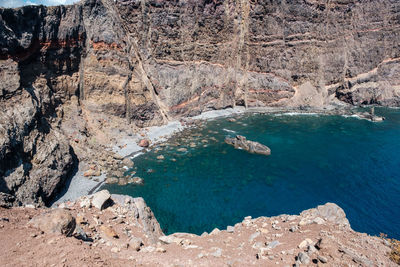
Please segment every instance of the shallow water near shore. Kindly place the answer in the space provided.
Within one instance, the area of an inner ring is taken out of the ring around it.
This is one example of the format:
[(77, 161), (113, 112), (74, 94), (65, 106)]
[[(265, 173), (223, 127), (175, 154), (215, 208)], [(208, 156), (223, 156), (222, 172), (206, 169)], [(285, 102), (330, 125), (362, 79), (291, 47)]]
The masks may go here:
[[(115, 185), (106, 185), (102, 187), (114, 193), (143, 197), (154, 213), (165, 233), (188, 232), (199, 234), (205, 231), (210, 232), (216, 227), (223, 229), (240, 221), (246, 216), (272, 216), (282, 214), (297, 214), (303, 210), (328, 202), (334, 202), (343, 208), (354, 230), (374, 235), (385, 232), (390, 237), (400, 239), (400, 109), (376, 109), (376, 114), (386, 116), (385, 122), (377, 123), (350, 117), (320, 115), (270, 114), (243, 114), (236, 117), (236, 122), (230, 122), (225, 118), (220, 118), (207, 122), (201, 127), (186, 130), (176, 135), (167, 142), (165, 147), (160, 147), (134, 158), (136, 169), (128, 170), (127, 174), (134, 170), (137, 176), (144, 178), (145, 182), (144, 186), (132, 185), (121, 186)], [(250, 140), (257, 141), (270, 147), (272, 152), (270, 156), (250, 154), (242, 150), (237, 150), (224, 143), (224, 138), (236, 134), (244, 135)], [(161, 155), (165, 156), (162, 161), (156, 157)], [(188, 151), (178, 151), (184, 147)]]

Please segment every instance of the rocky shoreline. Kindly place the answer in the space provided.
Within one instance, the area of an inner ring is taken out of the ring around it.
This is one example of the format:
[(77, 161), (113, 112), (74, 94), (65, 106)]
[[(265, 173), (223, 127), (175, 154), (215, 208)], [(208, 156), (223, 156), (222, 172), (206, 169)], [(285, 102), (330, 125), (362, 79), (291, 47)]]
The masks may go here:
[(5, 266), (30, 266), (34, 265), (75, 266), (83, 263), (92, 266), (124, 266), (128, 265), (141, 266), (276, 266), (347, 266), (351, 264), (359, 266), (397, 266), (389, 257), (393, 251), (393, 242), (384, 238), (358, 233), (352, 230), (343, 210), (332, 202), (302, 212), (298, 215), (281, 215), (273, 217), (245, 218), (241, 221), (224, 229), (215, 229), (200, 236), (189, 233), (176, 233), (166, 236), (162, 232), (158, 223), (152, 212), (143, 199), (119, 195), (111, 195), (106, 191), (100, 191), (93, 195), (84, 196), (76, 200), (63, 203), (59, 208), (53, 209), (34, 208), (28, 206), (8, 209), (0, 208), (0, 241), (4, 247), (0, 254), (0, 265)]
[[(178, 121), (173, 121), (161, 126), (154, 126), (141, 129), (140, 133), (133, 135), (125, 135), (120, 138), (119, 141), (106, 150), (109, 153), (105, 161), (110, 164), (103, 165), (102, 171), (93, 171), (99, 169), (95, 162), (91, 160), (87, 162), (81, 162), (80, 167), (74, 176), (68, 181), (66, 186), (58, 195), (52, 205), (57, 205), (63, 202), (75, 200), (80, 197), (88, 194), (95, 193), (109, 178), (109, 183), (118, 183), (118, 178), (125, 178), (123, 172), (128, 169), (133, 167), (132, 163), (130, 159), (140, 154), (149, 151), (155, 146), (157, 146), (165, 142), (174, 135), (190, 127), (197, 127), (209, 120), (225, 117), (229, 119), (244, 114), (297, 114), (312, 115), (316, 114), (321, 115), (338, 115), (346, 117), (355, 117), (376, 122), (378, 121), (373, 120), (369, 112), (361, 112), (347, 106), (342, 106), (336, 107), (332, 106), (324, 109), (308, 108), (309, 109), (287, 108), (247, 108), (239, 107), (206, 112), (193, 117), (183, 118)], [(140, 140), (148, 140), (150, 147), (143, 147), (139, 146)], [(90, 176), (84, 174), (90, 172)], [(98, 153), (103, 153), (99, 150)]]

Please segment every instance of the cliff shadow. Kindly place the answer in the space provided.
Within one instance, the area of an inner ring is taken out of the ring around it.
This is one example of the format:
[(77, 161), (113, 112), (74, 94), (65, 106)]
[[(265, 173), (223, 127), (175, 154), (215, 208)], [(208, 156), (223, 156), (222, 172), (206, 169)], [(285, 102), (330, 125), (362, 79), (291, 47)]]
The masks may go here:
[(68, 173), (66, 175), (62, 182), (60, 183), (58, 188), (54, 195), (46, 204), (49, 207), (53, 206), (56, 202), (62, 198), (68, 191), (71, 185), (71, 183), (73, 179), (77, 174), (79, 170), (79, 160), (72, 147), (70, 145), (70, 153), (72, 157), (73, 161), (73, 163), (72, 167)]

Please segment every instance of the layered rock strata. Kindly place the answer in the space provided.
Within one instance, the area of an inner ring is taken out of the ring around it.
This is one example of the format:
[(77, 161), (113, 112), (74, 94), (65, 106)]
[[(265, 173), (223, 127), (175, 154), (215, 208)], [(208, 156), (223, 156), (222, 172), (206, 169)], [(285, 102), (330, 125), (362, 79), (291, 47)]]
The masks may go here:
[(179, 117), (199, 114), (204, 111), (241, 105), (246, 106), (309, 107), (322, 108), (334, 104), (375, 104), (393, 106), (399, 106), (400, 78), (400, 2), (393, 0), (369, 1), (278, 1), (184, 0), (180, 1), (138, 0), (84, 0), (74, 5), (53, 7), (29, 6), (16, 9), (0, 9), (0, 136), (0, 197), (4, 203), (49, 203), (77, 164), (75, 153), (80, 161), (89, 160), (116, 140), (116, 135), (121, 132), (131, 133), (135, 128), (161, 124)]

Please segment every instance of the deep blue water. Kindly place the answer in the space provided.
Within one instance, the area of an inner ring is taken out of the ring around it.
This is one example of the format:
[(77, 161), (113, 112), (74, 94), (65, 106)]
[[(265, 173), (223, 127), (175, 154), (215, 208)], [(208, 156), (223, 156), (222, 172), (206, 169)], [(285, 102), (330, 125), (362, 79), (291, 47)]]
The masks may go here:
[[(226, 117), (207, 122), (204, 127), (189, 130), (173, 138), (170, 143), (177, 143), (181, 146), (168, 145), (159, 151), (155, 150), (134, 158), (137, 175), (145, 179), (145, 186), (129, 185), (125, 186), (105, 185), (111, 192), (143, 197), (154, 212), (165, 233), (180, 232), (190, 232), (199, 234), (217, 227), (221, 229), (240, 221), (246, 216), (269, 216), (283, 214), (297, 214), (303, 210), (328, 202), (335, 202), (344, 209), (353, 229), (375, 235), (386, 233), (389, 237), (400, 238), (400, 110), (376, 109), (376, 113), (386, 116), (386, 120), (380, 124), (354, 118), (346, 118), (338, 116), (310, 115), (243, 115), (235, 122), (228, 122)], [(224, 137), (235, 134), (225, 130), (230, 130), (271, 147), (272, 156), (254, 155), (234, 148), (224, 143)], [(177, 152), (178, 147), (188, 147), (188, 152)], [(189, 147), (189, 142), (194, 142), (198, 145), (195, 149)], [(156, 160), (157, 155), (165, 155), (165, 160)]]

